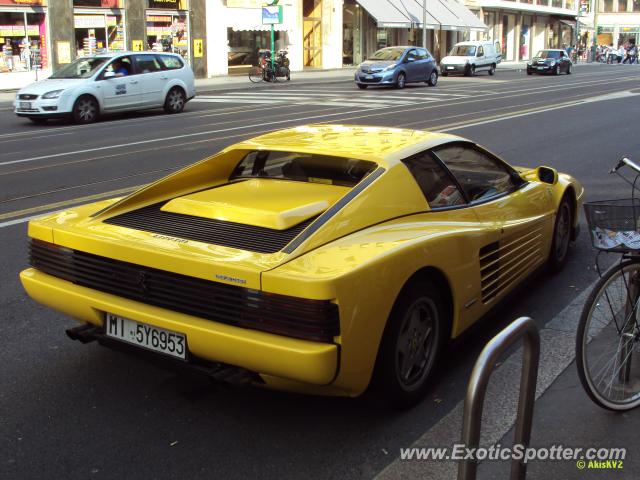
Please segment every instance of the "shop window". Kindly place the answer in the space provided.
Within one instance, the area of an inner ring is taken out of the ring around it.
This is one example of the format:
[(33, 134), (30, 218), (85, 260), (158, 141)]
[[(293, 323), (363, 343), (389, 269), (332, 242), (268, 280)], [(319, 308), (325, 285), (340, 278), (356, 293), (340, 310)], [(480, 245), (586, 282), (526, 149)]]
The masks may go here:
[(632, 0), (632, 11), (635, 12), (640, 12), (640, 0)]
[[(557, 8), (561, 8), (563, 7), (563, 3), (562, 0), (552, 0), (552, 5), (550, 6)], [(612, 1), (614, 0), (610, 0)]]
[(76, 49), (77, 56), (82, 56), (115, 51), (124, 51), (125, 47), (124, 36), (124, 27), (123, 16), (111, 14), (113, 10), (108, 13), (91, 14), (78, 14), (74, 15), (74, 21)]
[(566, 0), (565, 7), (565, 9), (572, 10), (574, 10), (575, 9), (574, 0)]
[(147, 30), (146, 28), (147, 40), (147, 49), (153, 51), (178, 53), (184, 58), (188, 58), (189, 44), (189, 37), (186, 16), (181, 14), (147, 14), (146, 18)]
[(618, 0), (618, 12), (626, 12), (627, 10), (627, 0)]
[(614, 0), (603, 0), (602, 5), (602, 11), (605, 12), (613, 12), (613, 8)]
[[(228, 68), (230, 74), (242, 74), (247, 72), (249, 67), (257, 64), (259, 54), (263, 52), (270, 51), (270, 31), (236, 31), (231, 28), (227, 28), (228, 50)], [(287, 32), (283, 31), (275, 31), (275, 37), (274, 44), (276, 52), (285, 49), (289, 42)]]
[(12, 12), (0, 12), (0, 45), (1, 49), (0, 64), (0, 71), (4, 72), (13, 71), (26, 71), (47, 67), (46, 36), (46, 15), (42, 13)]

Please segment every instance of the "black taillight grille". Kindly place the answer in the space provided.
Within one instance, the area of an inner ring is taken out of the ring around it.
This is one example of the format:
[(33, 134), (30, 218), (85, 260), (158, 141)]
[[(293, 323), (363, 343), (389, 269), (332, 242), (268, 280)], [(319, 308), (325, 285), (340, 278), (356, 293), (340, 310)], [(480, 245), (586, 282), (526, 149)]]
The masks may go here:
[(161, 209), (163, 203), (159, 203), (105, 219), (104, 223), (201, 242), (262, 253), (273, 253), (281, 250), (310, 224), (315, 218), (309, 219), (286, 230), (278, 230), (237, 223), (163, 211)]
[(226, 324), (298, 338), (331, 343), (334, 336), (339, 335), (339, 320), (338, 307), (329, 301), (311, 300), (274, 294), (197, 278), (111, 259), (38, 241), (33, 239), (30, 244), (30, 263), (34, 268), (78, 285), (148, 304)]

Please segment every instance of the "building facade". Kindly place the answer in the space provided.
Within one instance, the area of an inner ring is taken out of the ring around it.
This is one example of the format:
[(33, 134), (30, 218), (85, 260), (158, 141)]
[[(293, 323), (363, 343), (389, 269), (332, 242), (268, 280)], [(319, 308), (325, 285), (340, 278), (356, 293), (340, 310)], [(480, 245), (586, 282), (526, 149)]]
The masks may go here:
[(576, 43), (578, 5), (575, 0), (466, 0), (466, 5), (487, 25), (488, 29), (485, 33), (481, 34), (478, 39), (487, 39), (500, 43), (504, 61), (516, 61), (527, 60), (533, 57), (538, 50), (546, 48), (566, 48)]
[(190, 63), (198, 76), (206, 76), (206, 56), (204, 0), (0, 0), (0, 41), (3, 47), (0, 62), (0, 70), (5, 73), (27, 71), (37, 68), (50, 71), (55, 70), (81, 56), (105, 52), (132, 50), (140, 51), (144, 50), (171, 51), (179, 54)]
[(636, 45), (640, 45), (640, 0), (594, 0), (594, 7), (597, 12), (595, 19), (596, 27), (598, 33), (597, 40), (598, 45), (612, 45), (616, 46), (630, 42), (635, 42)]

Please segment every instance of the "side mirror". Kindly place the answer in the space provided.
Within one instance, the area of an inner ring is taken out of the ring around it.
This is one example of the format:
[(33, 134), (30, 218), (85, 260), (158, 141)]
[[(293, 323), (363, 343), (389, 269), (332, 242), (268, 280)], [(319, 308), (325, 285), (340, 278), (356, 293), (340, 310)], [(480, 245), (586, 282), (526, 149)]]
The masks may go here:
[(115, 78), (116, 76), (115, 72), (110, 71), (108, 72), (104, 72), (103, 77), (103, 79), (106, 79)]
[(555, 185), (558, 180), (558, 172), (554, 168), (543, 166), (539, 166), (536, 170), (537, 177), (541, 182), (546, 183), (551, 185)]

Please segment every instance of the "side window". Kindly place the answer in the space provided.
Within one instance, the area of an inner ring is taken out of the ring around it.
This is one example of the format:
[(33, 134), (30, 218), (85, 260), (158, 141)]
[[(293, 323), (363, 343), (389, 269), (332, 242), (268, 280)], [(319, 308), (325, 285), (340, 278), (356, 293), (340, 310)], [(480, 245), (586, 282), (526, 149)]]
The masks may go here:
[(162, 67), (160, 63), (157, 59), (155, 55), (148, 54), (150, 55), (137, 55), (135, 56), (138, 74), (139, 73), (143, 74), (156, 72), (162, 70)]
[(418, 55), (418, 60), (424, 60), (428, 59), (429, 55), (428, 51), (424, 49), (417, 49)]
[(484, 50), (482, 46), (480, 46), (478, 50), (478, 54), (479, 58), (480, 56), (484, 56)]
[(465, 204), (464, 198), (454, 180), (451, 176), (433, 156), (428, 152), (422, 152), (402, 160), (412, 174), (423, 193), (428, 203), (431, 208), (440, 208), (456, 206)]
[(132, 64), (131, 57), (127, 56), (125, 57), (119, 57), (110, 62), (104, 70), (100, 77), (102, 77), (105, 72), (112, 72), (118, 77), (132, 75), (135, 73)]
[(469, 145), (457, 145), (441, 148), (434, 152), (443, 162), (455, 177), (469, 200), (474, 201), (487, 199), (510, 191), (516, 186), (512, 178), (512, 173), (507, 166), (483, 152)]
[(417, 51), (414, 49), (410, 49), (406, 56), (407, 60), (409, 60), (413, 59), (414, 61), (417, 60)]
[(165, 55), (159, 55), (158, 57), (166, 70), (180, 69), (184, 65), (182, 61), (178, 58), (173, 56)]

